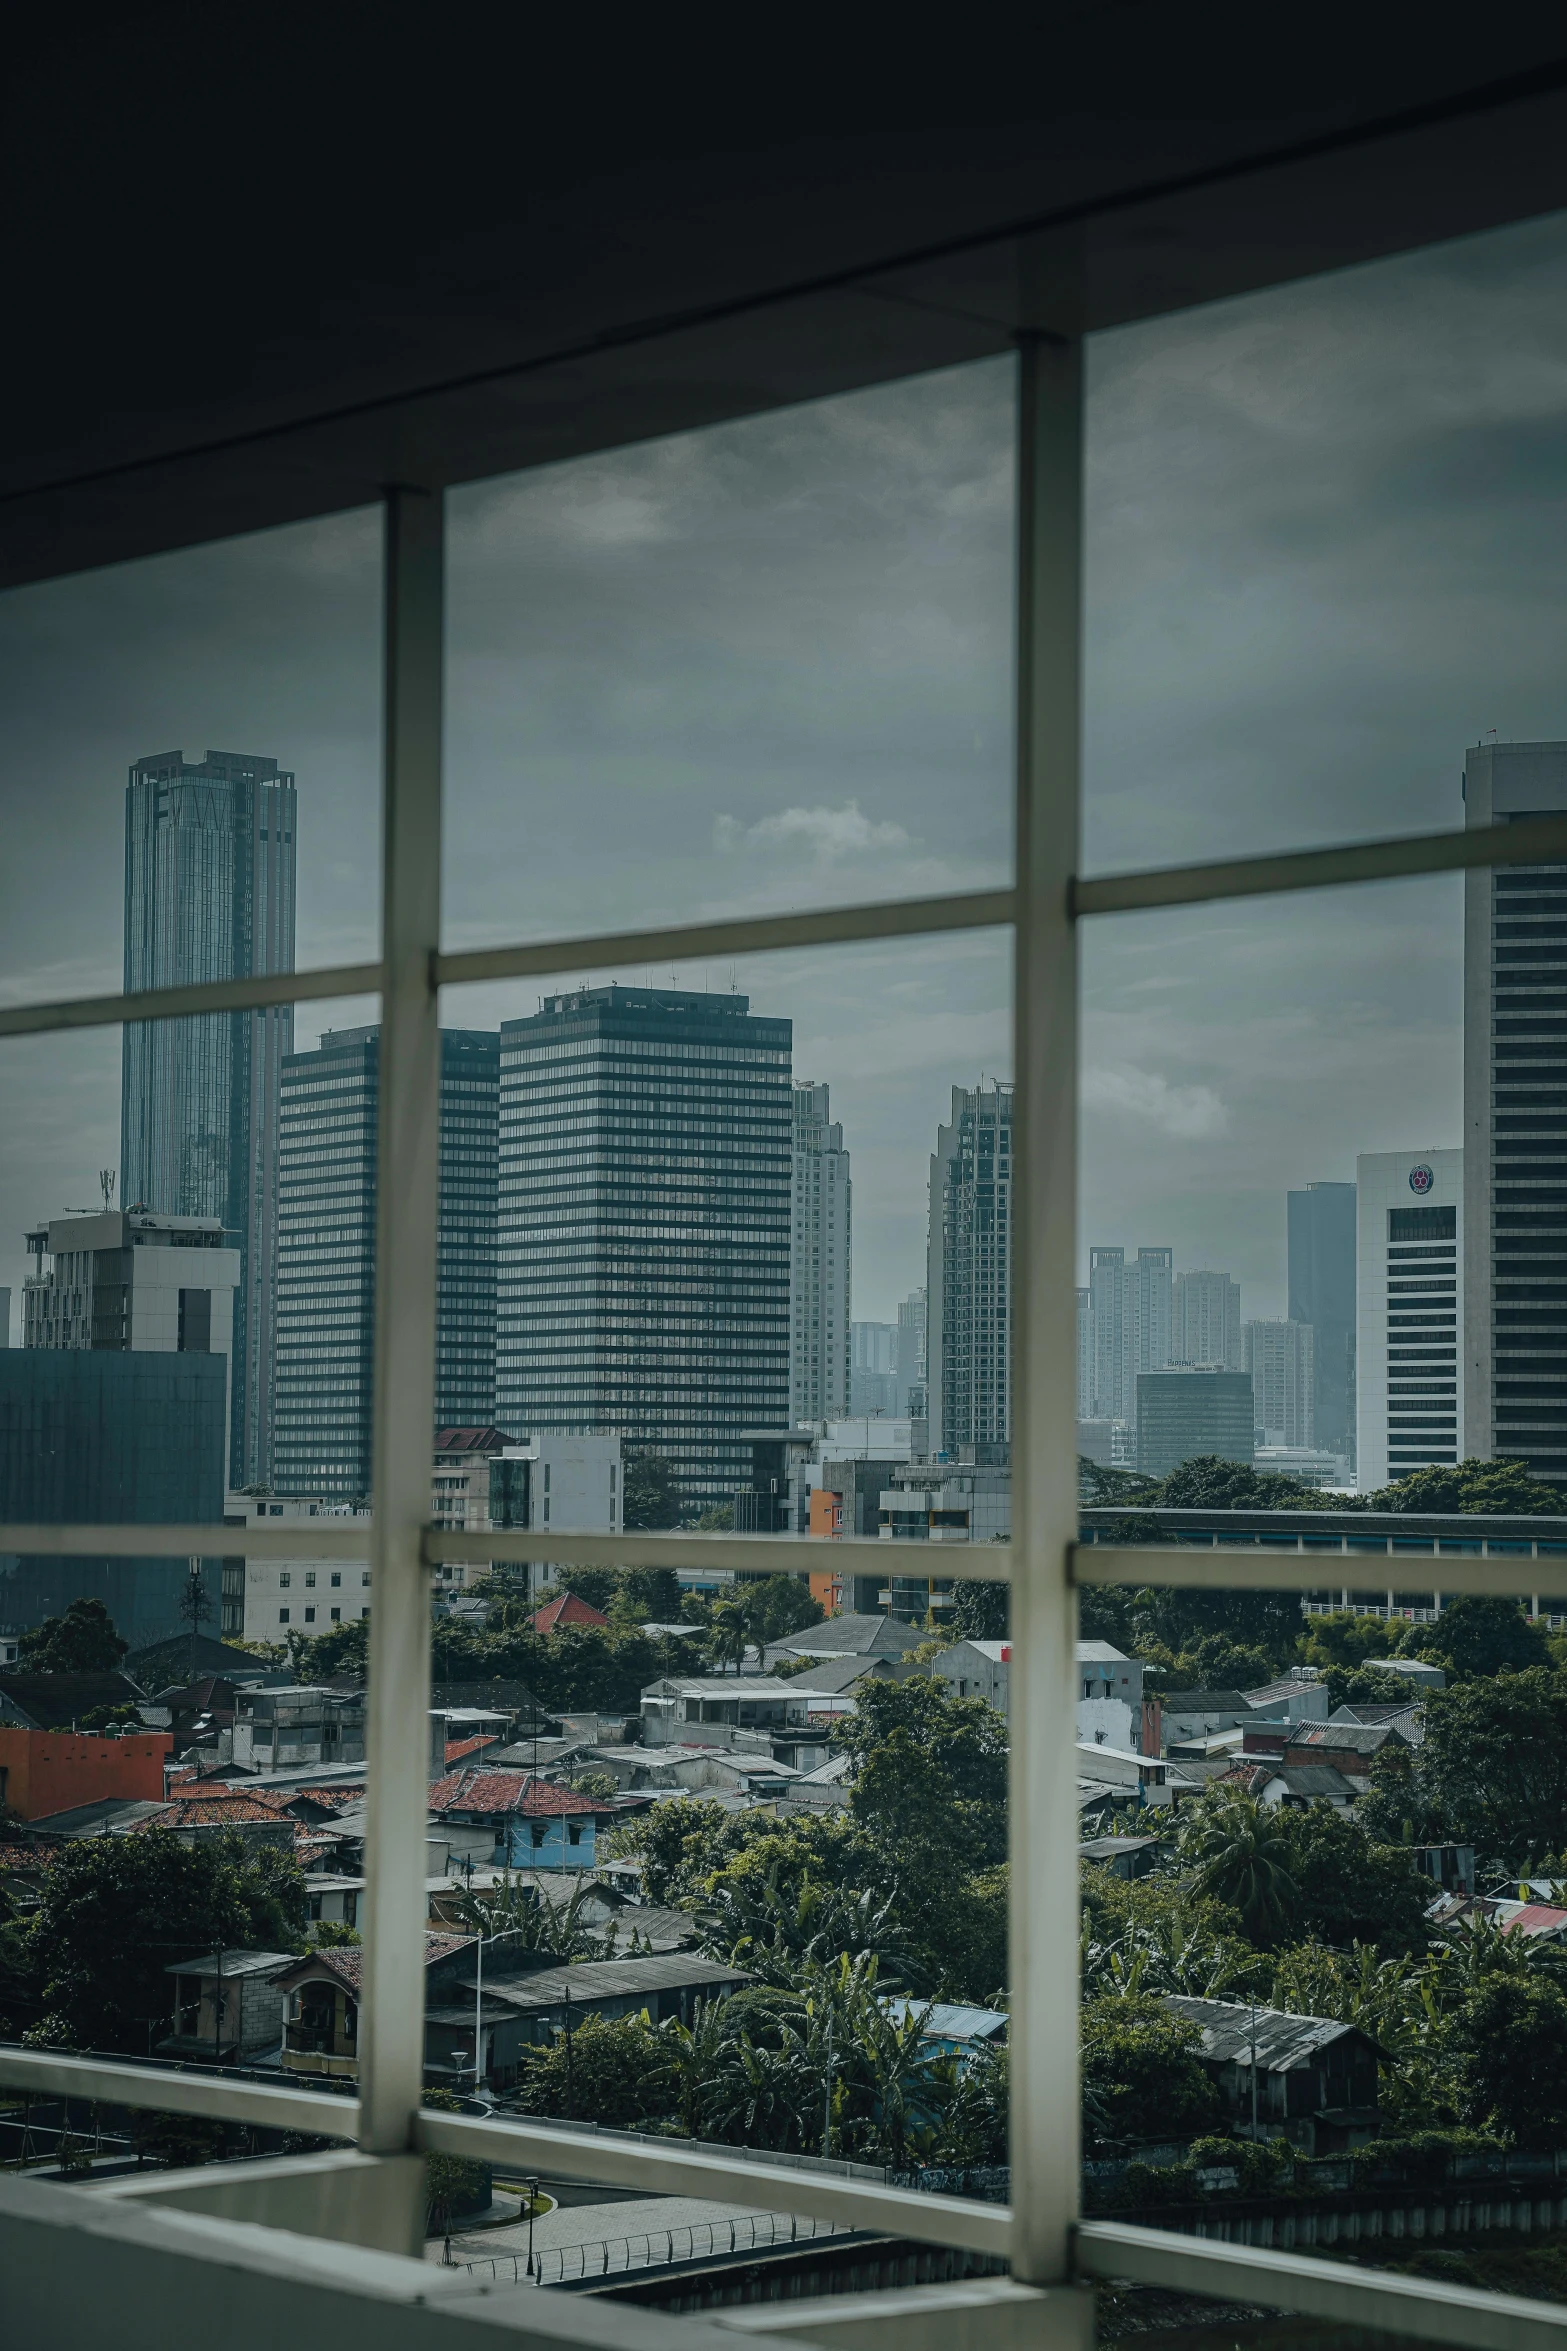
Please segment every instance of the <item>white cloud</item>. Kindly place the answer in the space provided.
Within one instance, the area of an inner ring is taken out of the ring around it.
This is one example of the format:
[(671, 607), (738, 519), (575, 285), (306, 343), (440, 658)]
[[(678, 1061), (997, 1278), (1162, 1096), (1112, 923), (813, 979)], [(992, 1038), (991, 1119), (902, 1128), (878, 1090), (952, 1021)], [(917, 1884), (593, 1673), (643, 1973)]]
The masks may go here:
[(728, 813), (718, 815), (714, 824), (715, 847), (728, 855), (747, 848), (801, 848), (810, 850), (818, 864), (827, 864), (840, 857), (873, 850), (904, 849), (912, 846), (910, 834), (897, 822), (867, 818), (854, 797), (838, 808), (791, 806), (746, 825)]
[(1184, 1141), (1222, 1135), (1228, 1128), (1228, 1113), (1219, 1095), (1206, 1084), (1173, 1085), (1161, 1074), (1124, 1064), (1091, 1068), (1084, 1076), (1082, 1098), (1087, 1111), (1116, 1114), (1150, 1126), (1170, 1137)]

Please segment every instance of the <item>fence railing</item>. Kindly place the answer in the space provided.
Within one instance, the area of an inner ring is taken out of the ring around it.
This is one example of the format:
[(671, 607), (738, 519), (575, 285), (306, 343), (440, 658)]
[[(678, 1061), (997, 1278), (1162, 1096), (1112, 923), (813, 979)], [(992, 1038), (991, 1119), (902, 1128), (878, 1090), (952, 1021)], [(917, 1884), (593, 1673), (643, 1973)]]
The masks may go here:
[(531, 2279), (525, 2252), (501, 2253), (451, 2265), (501, 2281), (547, 2285), (654, 2268), (752, 2250), (853, 2233), (837, 2223), (796, 2216), (763, 2214), (642, 2232), (618, 2238), (538, 2248), (533, 2254)]

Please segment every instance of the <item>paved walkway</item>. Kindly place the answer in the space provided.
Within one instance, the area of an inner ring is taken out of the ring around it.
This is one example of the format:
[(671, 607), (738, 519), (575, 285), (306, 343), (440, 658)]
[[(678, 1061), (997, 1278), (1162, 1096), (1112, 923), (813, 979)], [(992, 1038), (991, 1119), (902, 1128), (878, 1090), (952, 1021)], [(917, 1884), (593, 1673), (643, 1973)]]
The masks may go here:
[[(650, 2267), (829, 2234), (829, 2224), (774, 2214), (762, 2208), (672, 2196), (557, 2208), (533, 2222), (533, 2251), (543, 2282)], [(493, 2261), (498, 2277), (523, 2279), (528, 2248), (528, 2223), (524, 2222), (451, 2236), (452, 2262), (475, 2267), (484, 2275)], [(427, 2243), (425, 2259), (440, 2263), (445, 2255), (440, 2238)]]

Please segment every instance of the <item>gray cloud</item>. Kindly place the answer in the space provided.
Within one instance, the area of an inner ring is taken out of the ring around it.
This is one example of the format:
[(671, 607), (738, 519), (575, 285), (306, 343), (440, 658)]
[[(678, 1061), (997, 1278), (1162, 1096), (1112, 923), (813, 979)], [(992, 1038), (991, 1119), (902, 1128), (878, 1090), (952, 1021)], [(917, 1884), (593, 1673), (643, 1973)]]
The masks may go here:
[[(452, 500), (447, 923), (456, 941), (494, 939), (989, 883), (1008, 873), (1012, 373), (1001, 361), (463, 491)], [(1567, 229), (1557, 220), (1103, 337), (1090, 352), (1086, 854), (1097, 870), (1458, 823), (1463, 748), (1484, 733), (1566, 737)], [(1091, 925), (1084, 940), (1084, 1241), (1173, 1242), (1180, 1262), (1227, 1264), (1244, 1279), (1248, 1313), (1281, 1311), (1284, 1190), (1313, 1177), (1351, 1175), (1355, 1151), (1458, 1139), (1461, 926), (1457, 885), (1442, 881)], [(357, 515), (0, 599), (0, 680), (9, 719), (0, 993), (54, 993), (118, 980), (122, 782), (128, 759), (159, 744), (274, 750), (301, 778), (301, 952), (316, 962), (374, 941), (378, 630), (374, 519)], [(977, 939), (745, 962), (733, 975), (759, 1007), (794, 1017), (797, 1073), (829, 1082), (855, 1154), (857, 1312), (884, 1317), (922, 1272), (925, 1163), (951, 1085), (1010, 1070), (1004, 946)], [(0, 1053), (0, 1281), (17, 1278), (24, 1221), (80, 1197), (115, 1152), (118, 1050), (78, 1038)], [(454, 996), (446, 1018), (487, 1021), (534, 1005), (539, 987)], [(680, 982), (729, 986), (728, 968)]]

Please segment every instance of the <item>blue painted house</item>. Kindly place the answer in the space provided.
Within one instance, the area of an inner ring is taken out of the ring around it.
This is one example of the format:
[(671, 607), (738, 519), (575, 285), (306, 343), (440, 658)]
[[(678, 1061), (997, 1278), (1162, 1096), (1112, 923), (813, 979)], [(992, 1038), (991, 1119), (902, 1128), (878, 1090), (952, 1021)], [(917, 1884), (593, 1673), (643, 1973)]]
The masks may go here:
[(527, 1771), (472, 1766), (455, 1770), (431, 1785), (428, 1798), (432, 1815), (454, 1833), (454, 1844), (465, 1842), (463, 1831), (475, 1832), (469, 1847), (475, 1861), (482, 1858), (493, 1866), (540, 1870), (584, 1871), (595, 1867), (597, 1835), (616, 1818), (615, 1807), (539, 1778)]

